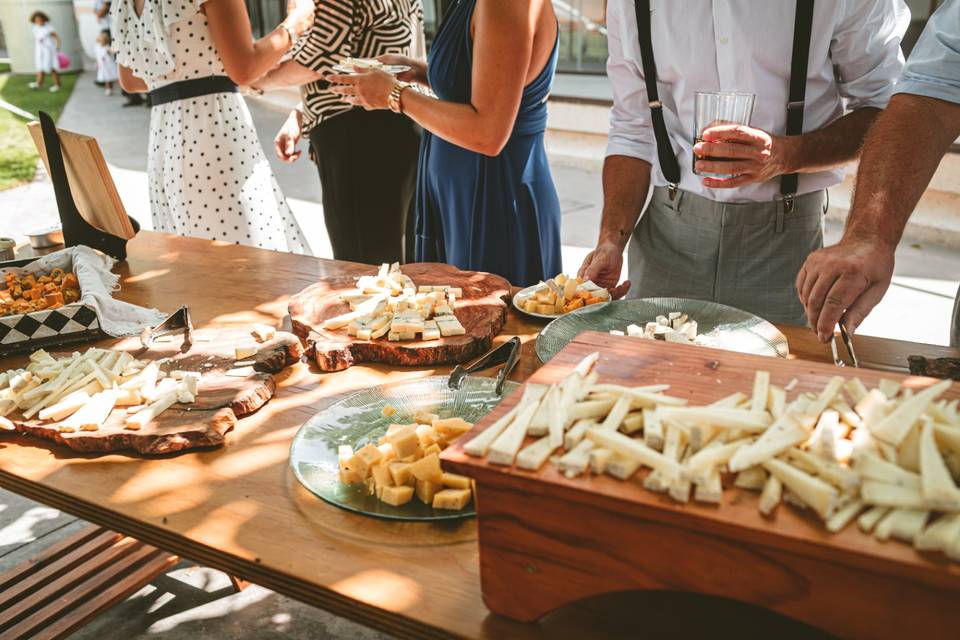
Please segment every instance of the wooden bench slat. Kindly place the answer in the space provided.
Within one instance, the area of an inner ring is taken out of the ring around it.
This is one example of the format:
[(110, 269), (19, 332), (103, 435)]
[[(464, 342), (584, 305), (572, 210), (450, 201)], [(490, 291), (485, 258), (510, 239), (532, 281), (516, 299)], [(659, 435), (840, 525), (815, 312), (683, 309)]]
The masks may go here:
[(116, 539), (120, 538), (121, 534), (107, 530), (95, 525), (90, 525), (72, 536), (51, 545), (37, 556), (29, 559), (12, 568), (0, 576), (0, 592), (4, 591), (27, 576), (56, 560), (65, 554), (88, 542), (97, 536), (105, 533), (110, 534)]
[(91, 598), (34, 635), (35, 640), (57, 640), (68, 636), (105, 610), (120, 602), (148, 584), (159, 575), (169, 570), (179, 562), (179, 557), (159, 549), (144, 564), (118, 582), (97, 593)]
[[(140, 542), (130, 538), (122, 538), (111, 546), (96, 553), (87, 556), (82, 563), (76, 566), (70, 571), (51, 580), (34, 586), (32, 591), (11, 602), (4, 608), (0, 609), (0, 637), (4, 634), (6, 629), (38, 611), (49, 609), (52, 603), (62, 598), (63, 594), (72, 591), (78, 584), (82, 584), (89, 579), (95, 579), (99, 574), (113, 565), (120, 566), (132, 555), (138, 553), (138, 547), (144, 547)], [(145, 547), (150, 550), (154, 547)]]
[(25, 597), (53, 582), (65, 574), (69, 575), (76, 571), (78, 567), (83, 567), (96, 555), (118, 543), (122, 538), (121, 534), (106, 530), (81, 545), (66, 551), (56, 558), (49, 558), (39, 567), (25, 574), (21, 573), (19, 580), (0, 592), (0, 629), (5, 624), (8, 608)]
[(3, 638), (20, 639), (32, 638), (44, 628), (54, 623), (58, 619), (68, 615), (70, 611), (82, 605), (88, 599), (108, 585), (114, 583), (125, 584), (126, 574), (157, 552), (156, 548), (133, 541), (136, 546), (130, 553), (126, 547), (121, 550), (125, 553), (102, 571), (96, 573), (32, 613), (12, 627), (3, 631)]

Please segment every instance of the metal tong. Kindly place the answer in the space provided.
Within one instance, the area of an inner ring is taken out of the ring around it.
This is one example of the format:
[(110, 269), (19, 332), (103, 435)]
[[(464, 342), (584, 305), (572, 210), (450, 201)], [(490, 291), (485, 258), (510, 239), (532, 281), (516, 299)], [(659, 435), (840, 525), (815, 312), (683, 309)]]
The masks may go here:
[(518, 362), (520, 353), (521, 342), (518, 337), (514, 337), (479, 358), (469, 366), (458, 365), (452, 372), (448, 381), (448, 385), (451, 389), (459, 390), (467, 376), (481, 370), (505, 363), (499, 372), (497, 377), (496, 394), (501, 395), (507, 377)]
[(157, 326), (151, 329), (145, 329), (139, 337), (143, 348), (148, 349), (152, 346), (155, 339), (161, 336), (183, 332), (184, 338), (181, 348), (181, 353), (186, 353), (192, 347), (193, 327), (190, 312), (188, 306), (181, 306), (178, 310), (169, 316)]
[[(841, 319), (838, 324), (842, 340), (849, 355), (853, 367), (859, 368), (859, 362), (855, 352), (851, 336), (847, 328), (843, 319)], [(834, 333), (830, 341), (833, 360), (836, 366), (841, 367), (846, 366), (846, 362), (840, 358), (836, 338), (836, 333)]]

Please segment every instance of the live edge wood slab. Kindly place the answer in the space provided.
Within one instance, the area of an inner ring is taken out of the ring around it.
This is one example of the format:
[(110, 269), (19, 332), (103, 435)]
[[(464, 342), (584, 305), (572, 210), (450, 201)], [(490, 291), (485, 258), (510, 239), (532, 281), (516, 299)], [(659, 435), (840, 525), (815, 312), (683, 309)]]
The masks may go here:
[[(564, 605), (598, 594), (634, 589), (683, 591), (731, 598), (769, 608), (844, 637), (955, 637), (960, 624), (960, 567), (937, 554), (921, 555), (910, 546), (897, 542), (884, 543), (859, 531), (855, 524), (836, 534), (829, 534), (814, 516), (782, 504), (769, 520), (757, 512), (758, 495), (727, 486), (722, 505), (682, 504), (642, 487), (643, 471), (624, 483), (608, 476), (564, 477), (549, 463), (536, 473), (492, 464), (466, 455), (461, 446), (512, 407), (523, 392), (518, 390), (442, 456), (445, 467), (477, 480), (481, 582), (485, 602), (491, 610), (517, 620), (533, 621)], [(624, 338), (590, 332), (579, 336), (529, 380), (541, 383), (559, 382), (582, 358), (598, 350), (601, 355), (597, 368), (601, 382), (630, 385), (670, 384), (669, 394), (689, 399), (692, 404), (706, 404), (737, 391), (749, 393), (756, 370), (769, 370), (773, 383), (783, 386), (795, 377), (799, 382), (792, 394), (821, 390), (833, 375), (858, 376), (870, 387), (884, 377), (902, 378), (905, 385), (922, 388), (933, 380), (731, 353), (709, 349)], [(960, 385), (944, 397), (960, 397)]]
[[(671, 594), (624, 592), (564, 607), (532, 624), (521, 624), (490, 612), (482, 600), (476, 519), (441, 526), (373, 520), (326, 505), (300, 486), (289, 471), (288, 456), (292, 438), (303, 423), (342, 394), (375, 385), (445, 373), (450, 367), (404, 368), (362, 362), (336, 374), (300, 363), (277, 375), (277, 395), (260, 410), (242, 419), (223, 446), (171, 457), (147, 458), (116, 454), (87, 455), (24, 435), (0, 435), (0, 486), (150, 544), (402, 638), (481, 638), (495, 640), (634, 638), (650, 635), (704, 636), (735, 627), (755, 637), (784, 620), (757, 607)], [(289, 295), (324, 279), (370, 272), (372, 267), (143, 231), (129, 243), (129, 261), (118, 266), (122, 287), (116, 297), (132, 303), (169, 311), (188, 303), (197, 330), (248, 330), (252, 322), (279, 325), (287, 313)], [(907, 356), (959, 357), (959, 350), (877, 338), (857, 337), (857, 353), (863, 363), (906, 367)], [(521, 359), (511, 379), (522, 383), (541, 367), (533, 350), (535, 337), (544, 324), (508, 310), (506, 326), (494, 344), (518, 335), (524, 341)], [(805, 328), (781, 326), (794, 357), (830, 363), (830, 350)], [(730, 565), (693, 550), (694, 561), (683, 566), (699, 575)], [(589, 507), (576, 520), (582, 524), (578, 544), (589, 545), (596, 532)], [(800, 577), (770, 594), (771, 602), (803, 590)], [(869, 615), (890, 616), (899, 600), (880, 601)], [(528, 558), (516, 558), (517, 565), (537, 568), (538, 549)], [(481, 494), (481, 509), (495, 507), (496, 493)], [(615, 557), (624, 545), (596, 548), (598, 554)], [(23, 357), (0, 360), (4, 369), (22, 365)], [(736, 566), (729, 579), (750, 582)], [(528, 497), (530, 509), (539, 508), (536, 494)], [(848, 615), (838, 604), (837, 616)]]
[(12, 418), (18, 432), (56, 442), (78, 452), (95, 453), (130, 451), (146, 455), (170, 454), (192, 449), (222, 445), (228, 432), (235, 428), (240, 418), (258, 410), (272, 398), (276, 389), (274, 375), (296, 361), (303, 352), (300, 345), (274, 344), (250, 360), (251, 364), (238, 367), (233, 352), (235, 344), (252, 341), (250, 335), (242, 331), (214, 332), (201, 330), (195, 334), (193, 345), (187, 353), (181, 353), (182, 336), (175, 335), (157, 342), (148, 350), (143, 349), (137, 339), (119, 341), (113, 348), (126, 351), (136, 358), (161, 362), (160, 370), (167, 373), (175, 370), (201, 372), (199, 392), (194, 403), (174, 405), (141, 429), (134, 431), (125, 428), (126, 411), (122, 408), (115, 409), (101, 428), (95, 431), (60, 432), (58, 423)]
[(385, 337), (377, 340), (359, 340), (348, 335), (346, 329), (331, 331), (323, 328), (324, 320), (350, 312), (349, 306), (340, 300), (340, 294), (356, 288), (356, 278), (361, 275), (375, 275), (377, 270), (374, 266), (350, 270), (349, 274), (325, 279), (292, 296), (288, 308), (294, 332), (306, 342), (320, 369), (324, 371), (340, 371), (360, 362), (374, 362), (402, 366), (426, 366), (465, 362), (489, 349), (493, 338), (501, 332), (506, 321), (507, 301), (512, 287), (504, 278), (488, 273), (462, 271), (451, 265), (436, 263), (416, 263), (403, 266), (401, 270), (418, 286), (448, 286), (461, 288), (463, 297), (455, 303), (454, 311), (466, 333), (461, 336), (444, 337), (438, 340), (390, 342)]

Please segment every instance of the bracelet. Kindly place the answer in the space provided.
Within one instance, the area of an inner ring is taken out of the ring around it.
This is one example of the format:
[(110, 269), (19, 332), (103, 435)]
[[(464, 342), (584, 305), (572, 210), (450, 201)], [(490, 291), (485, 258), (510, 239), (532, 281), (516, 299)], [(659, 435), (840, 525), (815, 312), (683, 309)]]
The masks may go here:
[(279, 25), (287, 34), (290, 42), (289, 49), (291, 49), (297, 44), (298, 37), (294, 29), (285, 22), (284, 22)]
[(411, 86), (411, 83), (405, 82), (397, 82), (388, 96), (387, 103), (390, 110), (395, 113), (402, 114), (403, 112), (402, 97), (403, 92)]

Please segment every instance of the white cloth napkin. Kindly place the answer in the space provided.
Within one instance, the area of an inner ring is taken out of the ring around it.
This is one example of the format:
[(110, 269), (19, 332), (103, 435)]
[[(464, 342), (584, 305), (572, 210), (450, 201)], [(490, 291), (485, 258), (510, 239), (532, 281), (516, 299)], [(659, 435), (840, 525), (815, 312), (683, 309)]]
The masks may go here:
[(55, 268), (59, 268), (76, 273), (81, 290), (80, 302), (88, 305), (96, 310), (102, 330), (112, 337), (138, 335), (143, 329), (155, 326), (165, 319), (166, 315), (155, 309), (149, 309), (114, 299), (112, 294), (120, 289), (119, 276), (110, 271), (117, 260), (84, 246), (75, 246), (46, 255), (19, 269), (8, 269), (3, 272), (31, 273), (42, 275)]

